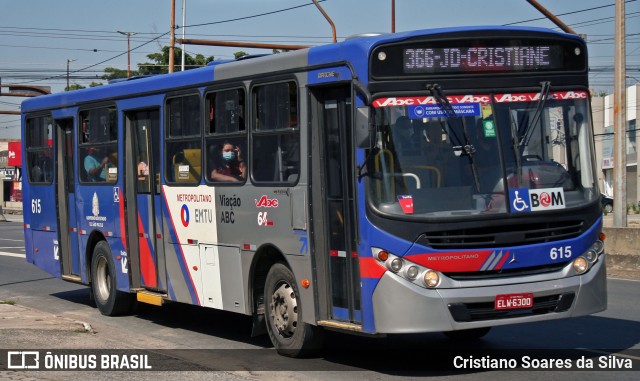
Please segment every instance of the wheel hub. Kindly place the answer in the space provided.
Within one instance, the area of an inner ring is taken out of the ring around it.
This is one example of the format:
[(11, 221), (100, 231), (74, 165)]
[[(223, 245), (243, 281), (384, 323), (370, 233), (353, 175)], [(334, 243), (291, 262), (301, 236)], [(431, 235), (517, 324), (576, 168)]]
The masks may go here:
[(293, 288), (288, 283), (283, 283), (273, 292), (270, 305), (270, 311), (272, 320), (275, 327), (278, 331), (280, 335), (287, 338), (294, 335), (297, 324), (297, 302)]

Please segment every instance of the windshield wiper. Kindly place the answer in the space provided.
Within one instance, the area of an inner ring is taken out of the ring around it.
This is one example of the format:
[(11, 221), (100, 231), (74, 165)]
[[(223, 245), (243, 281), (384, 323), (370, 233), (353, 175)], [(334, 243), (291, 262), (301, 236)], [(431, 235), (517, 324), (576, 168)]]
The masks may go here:
[[(480, 191), (479, 177), (474, 157), (476, 151), (474, 146), (470, 142), (468, 136), (466, 124), (462, 118), (456, 115), (455, 111), (449, 101), (443, 93), (440, 85), (436, 84), (432, 85), (427, 85), (427, 89), (431, 94), (440, 108), (442, 109), (446, 117), (447, 124), (451, 127), (449, 123), (450, 119), (460, 120), (463, 139), (458, 136), (453, 128), (450, 128), (450, 135), (454, 137), (457, 145), (452, 146), (455, 152), (460, 152), (455, 155), (457, 156), (464, 155), (468, 157), (477, 191)], [(444, 126), (441, 121), (441, 127), (444, 132), (449, 135)]]
[(520, 187), (522, 183), (522, 155), (524, 151), (524, 147), (528, 146), (529, 142), (533, 135), (535, 128), (535, 126), (539, 121), (551, 87), (550, 82), (546, 81), (540, 83), (541, 89), (534, 114), (529, 123), (525, 127), (521, 135), (515, 118), (511, 112), (512, 147), (516, 162), (516, 174), (518, 185)]
[(523, 147), (528, 146), (528, 144), (533, 135), (534, 127), (538, 122), (542, 115), (542, 111), (547, 100), (551, 85), (548, 81), (540, 82), (541, 90), (539, 94), (539, 98), (537, 101), (536, 109), (533, 116), (520, 137), (519, 136), (519, 147)]

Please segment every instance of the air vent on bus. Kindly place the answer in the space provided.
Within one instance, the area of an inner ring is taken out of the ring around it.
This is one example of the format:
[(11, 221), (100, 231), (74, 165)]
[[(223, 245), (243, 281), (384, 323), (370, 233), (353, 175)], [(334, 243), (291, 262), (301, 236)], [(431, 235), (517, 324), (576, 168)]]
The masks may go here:
[(422, 234), (418, 239), (416, 243), (438, 249), (476, 248), (499, 247), (506, 247), (555, 241), (574, 238), (583, 233), (584, 221), (555, 221), (517, 225), (513, 224), (463, 229), (457, 229), (429, 232)]

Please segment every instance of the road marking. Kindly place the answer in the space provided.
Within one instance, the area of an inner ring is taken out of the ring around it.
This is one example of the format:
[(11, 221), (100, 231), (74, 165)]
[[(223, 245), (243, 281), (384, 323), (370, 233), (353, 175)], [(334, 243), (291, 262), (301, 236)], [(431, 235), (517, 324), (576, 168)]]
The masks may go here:
[(0, 241), (9, 241), (20, 242), (24, 242), (24, 239), (14, 239), (4, 238), (0, 238)]
[(16, 257), (21, 258), (26, 258), (26, 254), (11, 253), (7, 252), (0, 252), (0, 256)]
[(25, 250), (24, 246), (20, 246), (14, 247), (8, 246), (10, 247), (0, 247), (0, 250), (9, 249), (20, 249)]

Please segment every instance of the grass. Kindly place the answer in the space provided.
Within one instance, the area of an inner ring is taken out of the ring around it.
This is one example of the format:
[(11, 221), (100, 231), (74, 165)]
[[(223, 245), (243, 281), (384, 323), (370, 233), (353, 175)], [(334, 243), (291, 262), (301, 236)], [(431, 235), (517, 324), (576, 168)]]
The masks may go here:
[(17, 303), (13, 300), (0, 300), (0, 304), (16, 305), (15, 304)]

